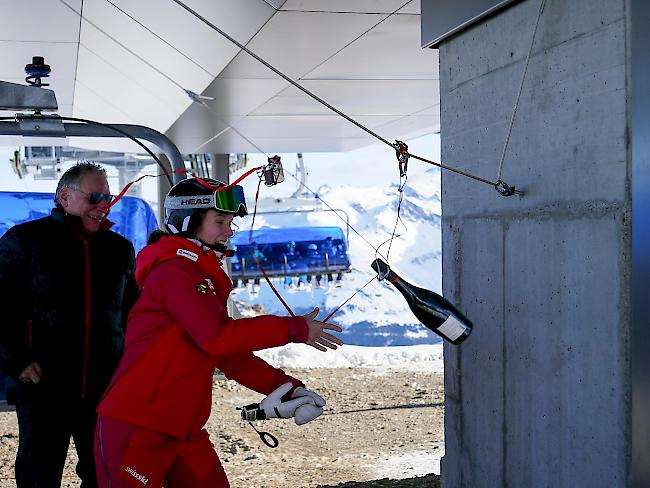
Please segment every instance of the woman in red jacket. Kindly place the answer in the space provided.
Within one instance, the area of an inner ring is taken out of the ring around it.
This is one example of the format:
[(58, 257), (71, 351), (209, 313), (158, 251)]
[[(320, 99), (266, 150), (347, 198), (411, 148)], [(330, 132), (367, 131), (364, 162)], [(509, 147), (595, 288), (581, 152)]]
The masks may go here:
[(261, 404), (267, 417), (295, 417), (296, 423), (304, 423), (321, 414), (324, 401), (320, 396), (306, 389), (300, 381), (269, 365), (252, 352), (293, 342), (306, 343), (320, 350), (334, 349), (343, 342), (328, 331), (342, 332), (340, 327), (314, 320), (317, 310), (304, 317), (264, 316), (234, 320), (227, 315), (226, 302), (233, 284), (221, 267), (234, 216), (244, 216), (247, 212), (242, 188), (238, 185), (219, 192), (213, 189), (225, 185), (215, 180), (187, 179), (174, 186), (165, 199), (165, 223), (169, 233), (139, 252), (136, 263), (136, 278), (142, 291), (129, 316), (123, 358), (97, 410), (99, 414), (95, 439), (95, 453), (99, 486), (116, 488), (137, 486), (158, 487), (228, 487), (229, 483), (204, 426), (210, 414), (212, 377), (216, 367), (242, 385), (268, 396)]

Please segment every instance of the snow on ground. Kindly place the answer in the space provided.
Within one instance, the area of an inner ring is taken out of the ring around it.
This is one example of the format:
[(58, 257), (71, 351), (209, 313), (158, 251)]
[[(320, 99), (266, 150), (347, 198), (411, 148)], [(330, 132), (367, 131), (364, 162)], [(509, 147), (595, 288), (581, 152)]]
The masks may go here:
[(440, 463), (441, 459), (444, 455), (444, 450), (438, 449), (433, 452), (424, 451), (414, 452), (390, 456), (377, 463), (375, 470), (378, 479), (384, 478), (395, 479), (404, 479), (413, 478), (417, 476), (423, 476), (432, 473), (440, 475)]
[(372, 369), (378, 372), (388, 372), (394, 369), (423, 372), (443, 373), (443, 350), (442, 343), (410, 346), (372, 347), (363, 346), (343, 345), (336, 350), (323, 353), (305, 344), (290, 344), (283, 347), (264, 350), (256, 353), (261, 357), (274, 366), (281, 368), (339, 368), (362, 367)]

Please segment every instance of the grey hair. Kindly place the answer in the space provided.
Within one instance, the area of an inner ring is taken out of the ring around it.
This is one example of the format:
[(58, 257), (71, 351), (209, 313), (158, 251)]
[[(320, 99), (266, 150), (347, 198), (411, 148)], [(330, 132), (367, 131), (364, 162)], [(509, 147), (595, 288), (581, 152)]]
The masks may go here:
[(84, 174), (89, 173), (94, 173), (107, 177), (106, 170), (100, 165), (90, 161), (83, 161), (76, 164), (67, 170), (63, 174), (58, 182), (54, 200), (57, 207), (61, 207), (60, 200), (60, 194), (63, 188), (78, 188), (79, 183)]

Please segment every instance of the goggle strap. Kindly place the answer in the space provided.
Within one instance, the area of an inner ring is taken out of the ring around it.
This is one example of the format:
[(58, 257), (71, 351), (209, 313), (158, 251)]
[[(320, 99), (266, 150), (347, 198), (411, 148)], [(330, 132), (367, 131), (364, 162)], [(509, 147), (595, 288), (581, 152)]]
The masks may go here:
[(228, 185), (223, 186), (219, 187), (214, 187), (204, 180), (192, 173), (187, 170), (181, 170), (175, 172), (185, 172), (191, 174), (200, 184), (209, 189), (213, 191), (224, 191), (229, 189), (237, 185), (241, 181), (254, 172), (263, 168), (263, 166), (258, 166), (250, 170), (243, 174), (233, 182)]
[[(174, 170), (173, 173), (188, 173), (195, 177), (201, 184), (214, 191), (223, 191), (231, 188), (255, 171), (263, 168), (261, 165), (248, 171), (241, 176), (232, 183), (223, 187), (214, 188), (205, 181), (197, 176), (193, 173), (187, 170)], [(101, 207), (102, 211), (107, 211), (119, 201), (123, 197), (133, 184), (140, 182), (143, 179), (149, 177), (158, 178), (166, 175), (164, 174), (156, 175), (146, 174), (133, 181), (129, 182), (111, 202), (105, 206)], [(239, 211), (238, 207), (237, 211)]]
[[(202, 195), (194, 197), (186, 196), (169, 196), (165, 197), (164, 208), (175, 210), (182, 209), (189, 209), (204, 208), (208, 209), (212, 208), (216, 208), (215, 203), (215, 197), (213, 193), (212, 195)], [(191, 199), (191, 203), (187, 202)]]

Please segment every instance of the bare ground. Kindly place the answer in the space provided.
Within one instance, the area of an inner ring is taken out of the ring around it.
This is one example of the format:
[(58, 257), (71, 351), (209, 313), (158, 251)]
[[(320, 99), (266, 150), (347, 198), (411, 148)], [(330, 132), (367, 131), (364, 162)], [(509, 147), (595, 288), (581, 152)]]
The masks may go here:
[[(426, 372), (388, 370), (381, 372), (358, 368), (334, 369), (286, 370), (291, 374), (303, 380), (308, 387), (322, 394), (328, 402), (325, 415), (300, 428), (291, 421), (275, 420), (255, 423), (257, 428), (274, 434), (281, 444), (275, 449), (265, 447), (251, 426), (239, 420), (236, 408), (260, 400), (260, 396), (231, 381), (214, 380), (213, 413), (207, 426), (233, 488), (379, 488), (432, 488), (440, 486), (439, 477), (433, 473), (435, 464), (443, 454), (443, 390), (442, 375)], [(18, 441), (16, 420), (14, 412), (2, 412), (0, 416), (0, 487), (13, 486), (13, 464)], [(79, 482), (74, 474), (75, 452), (70, 450), (62, 486), (78, 488)]]

